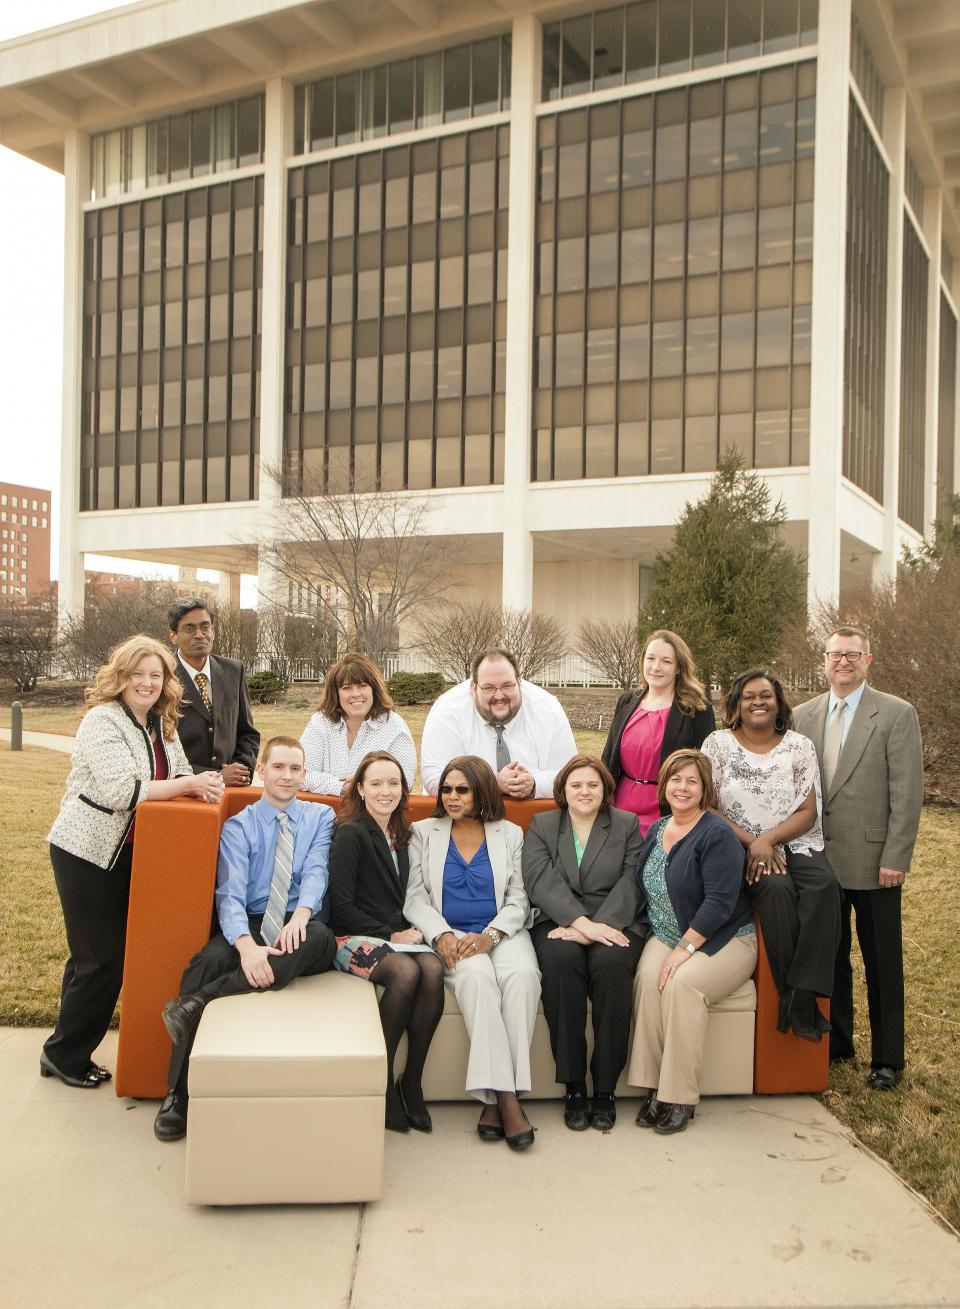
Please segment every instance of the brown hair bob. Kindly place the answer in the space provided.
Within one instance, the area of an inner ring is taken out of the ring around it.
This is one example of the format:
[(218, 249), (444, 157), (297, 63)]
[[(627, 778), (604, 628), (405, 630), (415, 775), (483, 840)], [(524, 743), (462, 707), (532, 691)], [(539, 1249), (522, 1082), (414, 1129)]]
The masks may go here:
[(589, 767), (597, 773), (602, 783), (603, 793), (599, 812), (603, 812), (610, 808), (616, 785), (614, 778), (607, 767), (599, 758), (585, 754), (577, 754), (566, 763), (556, 775), (553, 790), (553, 800), (562, 809), (568, 809), (568, 804), (565, 794), (565, 787), (572, 772), (579, 768)]
[(659, 772), (657, 786), (657, 796), (661, 809), (670, 807), (666, 798), (666, 786), (672, 776), (682, 768), (692, 764), (697, 768), (701, 779), (703, 791), (699, 808), (705, 811), (716, 806), (717, 800), (712, 774), (712, 766), (708, 757), (699, 750), (690, 748), (685, 748), (673, 752), (664, 762)]
[(440, 794), (440, 789), (451, 771), (458, 770), (463, 774), (471, 788), (474, 799), (473, 811), (469, 816), (483, 822), (503, 820), (506, 816), (503, 799), (494, 773), (486, 761), (476, 756), (460, 756), (448, 761), (438, 780), (437, 803), (432, 816), (443, 817), (447, 815)]
[(341, 721), (344, 715), (339, 702), (339, 690), (346, 685), (361, 684), (370, 686), (373, 693), (373, 703), (366, 717), (370, 720), (383, 717), (395, 707), (379, 668), (366, 656), (357, 652), (348, 652), (333, 663), (326, 672), (323, 691), (318, 710), (333, 723)]
[(366, 811), (365, 803), (358, 789), (363, 782), (367, 770), (376, 762), (387, 762), (396, 766), (400, 774), (401, 794), (399, 803), (388, 821), (388, 829), (398, 849), (407, 846), (410, 838), (410, 823), (407, 811), (409, 788), (402, 768), (396, 759), (389, 752), (380, 750), (370, 752), (361, 760), (354, 775), (342, 794), (342, 802), (335, 822), (338, 828), (361, 819)]

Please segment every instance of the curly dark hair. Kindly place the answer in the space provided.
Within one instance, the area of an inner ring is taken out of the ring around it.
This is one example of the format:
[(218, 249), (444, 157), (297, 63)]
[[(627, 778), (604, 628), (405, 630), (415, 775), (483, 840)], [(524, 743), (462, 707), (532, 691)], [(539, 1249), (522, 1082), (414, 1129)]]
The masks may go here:
[(744, 688), (750, 681), (761, 679), (768, 681), (774, 690), (777, 703), (777, 716), (775, 722), (775, 731), (781, 736), (792, 727), (792, 711), (786, 699), (780, 680), (771, 670), (762, 668), (754, 668), (744, 672), (737, 676), (723, 699), (723, 721), (726, 728), (733, 729), (741, 724), (741, 701)]

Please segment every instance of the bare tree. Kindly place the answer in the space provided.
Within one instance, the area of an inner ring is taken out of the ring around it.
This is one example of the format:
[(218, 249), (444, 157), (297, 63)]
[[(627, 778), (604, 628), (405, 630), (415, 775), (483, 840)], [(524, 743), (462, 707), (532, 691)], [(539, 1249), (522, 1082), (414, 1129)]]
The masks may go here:
[(629, 689), (637, 684), (643, 645), (637, 620), (613, 623), (604, 621), (582, 620), (578, 627), (576, 641), (577, 653), (609, 677), (614, 684), (624, 690)]
[(434, 667), (450, 680), (459, 681), (469, 678), (473, 659), (477, 653), (499, 642), (503, 615), (500, 608), (486, 602), (467, 605), (453, 604), (430, 611), (420, 623), (417, 634), (417, 641), (420, 651), (433, 663)]
[(314, 586), (320, 581), (330, 583), (338, 592), (338, 604), (329, 611), (342, 639), (382, 664), (395, 646), (398, 628), (447, 592), (446, 564), (438, 541), (427, 534), (426, 525), (431, 506), (427, 497), (365, 488), (354, 482), (343, 494), (330, 493), (318, 478), (284, 478), (277, 468), (270, 472), (282, 495), (272, 526), (271, 540), (261, 547), (276, 573), (289, 582)]
[(216, 627), (216, 652), (224, 656), (241, 660), (245, 663), (251, 662), (257, 654), (257, 611), (253, 609), (242, 609), (232, 605), (217, 608), (215, 619)]
[(525, 609), (504, 608), (501, 614), (499, 643), (515, 657), (521, 678), (532, 680), (549, 664), (561, 658), (567, 651), (567, 635), (563, 626), (554, 618)]
[(134, 634), (141, 633), (152, 636), (164, 643), (168, 642), (168, 611), (183, 592), (183, 587), (164, 580), (131, 578), (124, 586), (113, 591), (92, 592), (87, 595), (83, 614), (71, 618), (64, 624), (62, 654), (65, 667), (77, 680), (88, 677), (107, 660), (110, 652), (117, 644)]
[(313, 679), (319, 680), (336, 657), (337, 633), (335, 624), (325, 612), (314, 614), (291, 614), (282, 606), (262, 601), (258, 611), (258, 636), (259, 652), (268, 658), (273, 671), (289, 684), (300, 669), (305, 669)]
[(27, 598), (10, 596), (0, 597), (0, 677), (11, 680), (17, 692), (29, 692), (35, 690), (41, 676), (49, 673), (49, 665), (57, 645), (57, 626), (56, 603), (52, 592)]

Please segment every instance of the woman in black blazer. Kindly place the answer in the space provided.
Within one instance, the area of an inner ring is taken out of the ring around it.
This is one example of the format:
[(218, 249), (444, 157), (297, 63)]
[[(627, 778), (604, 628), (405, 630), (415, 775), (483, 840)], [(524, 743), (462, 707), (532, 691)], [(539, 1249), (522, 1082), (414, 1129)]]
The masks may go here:
[(601, 758), (617, 783), (613, 805), (636, 814), (644, 837), (654, 821), (667, 812), (657, 800), (657, 779), (661, 764), (678, 748), (699, 748), (716, 726), (714, 714), (691, 652), (684, 640), (672, 631), (661, 629), (650, 634), (642, 652), (640, 688), (619, 698)]
[[(614, 780), (600, 759), (578, 754), (562, 768), (555, 779), (554, 798), (559, 809), (533, 817), (523, 844), (522, 867), (525, 889), (539, 916), (531, 932), (542, 975), (542, 999), (556, 1065), (556, 1080), (567, 1084), (563, 1119), (570, 1130), (610, 1130), (616, 1119), (614, 1090), (627, 1059), (632, 1006), (633, 977), (642, 951), (645, 932), (637, 918), (636, 860), (643, 841), (634, 815), (611, 808)], [(594, 1045), (591, 1067), (594, 1094), (591, 1107), (586, 1096), (586, 1013), (588, 993), (592, 1001)]]
[[(331, 851), (329, 870), (331, 925), (337, 937), (336, 969), (369, 979), (383, 989), (379, 1005), (388, 1058), (385, 1125), (393, 1131), (432, 1131), (432, 1122), (423, 1098), (421, 1079), (427, 1053), (443, 1009), (443, 969), (438, 957), (402, 915), (409, 873), (408, 847), (410, 827), (406, 812), (408, 789), (402, 768), (389, 752), (375, 750), (364, 757), (344, 792)], [(403, 1032), (409, 1037), (406, 1064), (402, 1079), (395, 1081), (394, 1060)]]

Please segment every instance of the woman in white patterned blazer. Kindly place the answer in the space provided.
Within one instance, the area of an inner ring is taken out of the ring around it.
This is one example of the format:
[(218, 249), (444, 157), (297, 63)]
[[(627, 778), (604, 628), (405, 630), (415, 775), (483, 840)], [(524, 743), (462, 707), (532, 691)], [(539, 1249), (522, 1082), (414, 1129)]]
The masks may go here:
[(58, 1022), (40, 1057), (41, 1076), (58, 1078), (68, 1086), (93, 1090), (111, 1074), (90, 1059), (107, 1031), (121, 987), (136, 807), (145, 800), (165, 800), (187, 795), (216, 803), (224, 788), (219, 772), (193, 774), (175, 730), (181, 693), (172, 654), (152, 638), (139, 634), (117, 646), (85, 692), (88, 709), (78, 729), (66, 791), (48, 839), (54, 874), (63, 912), (70, 955), (65, 968)]
[(370, 752), (387, 751), (400, 764), (409, 790), (413, 789), (417, 766), (416, 748), (408, 726), (396, 712), (380, 671), (370, 659), (356, 652), (350, 652), (338, 659), (327, 671), (319, 710), (310, 719), (301, 737), (306, 771), (302, 789), (307, 792), (338, 796), (344, 793), (362, 759)]

